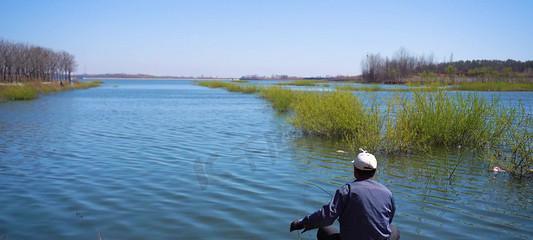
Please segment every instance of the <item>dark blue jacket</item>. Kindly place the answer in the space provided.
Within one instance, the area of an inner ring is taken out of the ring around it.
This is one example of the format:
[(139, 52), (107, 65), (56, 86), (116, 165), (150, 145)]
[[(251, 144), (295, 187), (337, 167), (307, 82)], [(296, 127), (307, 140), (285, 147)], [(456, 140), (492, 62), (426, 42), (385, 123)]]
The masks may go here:
[(389, 239), (391, 232), (390, 225), (392, 222), (395, 211), (395, 206), (391, 191), (381, 184), (371, 179), (365, 180), (356, 180), (346, 184), (337, 190), (332, 200), (317, 211), (303, 219), (303, 222), (306, 227), (311, 229), (331, 225), (338, 217), (340, 225), (340, 232), (342, 240), (369, 239)]

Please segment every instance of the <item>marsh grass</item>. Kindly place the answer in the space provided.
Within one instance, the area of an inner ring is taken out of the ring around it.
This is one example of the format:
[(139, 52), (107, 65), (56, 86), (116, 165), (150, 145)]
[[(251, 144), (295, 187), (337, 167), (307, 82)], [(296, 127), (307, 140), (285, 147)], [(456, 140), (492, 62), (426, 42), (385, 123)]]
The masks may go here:
[(241, 83), (248, 83), (249, 81), (248, 80), (236, 79), (237, 80), (233, 80), (230, 82)]
[(38, 94), (38, 93), (37, 89), (33, 88), (32, 86), (26, 85), (10, 85), (8, 86), (0, 86), (0, 100), (6, 101), (25, 100), (31, 100), (37, 98)]
[(326, 83), (328, 81), (320, 80), (293, 80), (295, 81), (283, 82), (277, 83), (277, 85), (283, 85), (300, 86), (317, 86), (322, 83)]
[(67, 89), (84, 89), (96, 87), (100, 86), (102, 83), (102, 81), (98, 80), (94, 80), (96, 81), (82, 82), (74, 82), (73, 84), (69, 85), (67, 85)]
[(384, 88), (378, 85), (360, 86), (342, 85), (344, 86), (336, 86), (336, 90), (343, 91), (354, 91), (373, 92), (381, 91), (394, 92), (403, 92), (410, 91), (410, 89), (400, 88)]
[(532, 174), (533, 162), (533, 135), (531, 131), (533, 124), (533, 118), (525, 112), (523, 105), (517, 110), (513, 110), (513, 119), (502, 119), (502, 125), (507, 125), (508, 127), (502, 131), (502, 135), (500, 139), (499, 145), (491, 147), (489, 152), (491, 161), (493, 164), (501, 166), (512, 174), (516, 176), (520, 177)]
[(465, 91), (533, 91), (533, 83), (526, 83), (504, 82), (463, 82), (450, 88), (454, 90)]
[(385, 134), (385, 139), (388, 151), (426, 151), (434, 147), (440, 147), (453, 148), (459, 146), (463, 146), (475, 148), (481, 148), (495, 143), (501, 139), (503, 132), (510, 126), (503, 124), (507, 121), (511, 121), (515, 114), (500, 107), (496, 99), (490, 102), (476, 95), (448, 94), (442, 90), (437, 92), (414, 92), (410, 98), (404, 96), (394, 99), (398, 103), (394, 109), (389, 108), (389, 115), (393, 110), (396, 114), (387, 118)]
[(336, 90), (343, 91), (349, 91), (372, 92), (406, 92), (423, 91), (428, 92), (433, 91), (437, 91), (442, 90), (443, 87), (441, 85), (437, 85), (415, 86), (409, 86), (408, 84), (408, 88), (385, 88), (378, 85), (360, 86), (342, 85), (344, 86), (338, 86), (337, 85)]
[(262, 88), (259, 92), (260, 96), (267, 100), (271, 103), (273, 108), (279, 113), (288, 112), (291, 108), (293, 103), (297, 96), (304, 93), (298, 93), (294, 91), (277, 86), (273, 86), (269, 87)]
[(339, 92), (303, 93), (296, 97), (293, 106), (294, 115), (291, 121), (295, 126), (307, 134), (328, 138), (339, 139), (343, 139), (350, 142), (355, 145), (362, 146), (372, 150), (376, 149), (380, 139), (381, 119), (377, 106), (368, 108), (364, 106), (357, 97), (347, 92)]
[[(375, 101), (365, 105), (358, 97), (349, 91), (317, 92), (309, 92), (286, 89), (279, 86), (266, 87), (258, 89), (260, 96), (269, 101), (278, 113), (290, 113), (290, 122), (305, 134), (344, 142), (354, 151), (361, 147), (371, 150), (386, 153), (399, 153), (428, 152), (434, 149), (445, 149), (452, 150), (463, 147), (484, 153), (490, 153), (492, 158), (513, 174), (521, 176), (531, 172), (532, 162), (532, 136), (531, 132), (533, 120), (523, 109), (521, 111), (515, 107), (505, 108), (495, 99), (490, 101), (476, 94), (453, 93), (445, 91), (439, 84), (432, 87), (424, 87), (409, 94), (398, 95), (389, 101), (385, 110), (381, 110)], [(238, 87), (217, 82), (201, 84), (212, 87), (220, 87), (239, 92)]]
[(252, 85), (241, 85), (236, 83), (220, 81), (200, 81), (197, 83), (200, 87), (201, 86), (212, 88), (223, 88), (229, 91), (233, 92), (237, 92), (249, 94), (258, 92), (259, 90), (260, 89), (256, 86)]
[(196, 83), (200, 86), (211, 88), (223, 88), (229, 84), (231, 83), (220, 81), (199, 81)]
[(77, 89), (83, 89), (100, 86), (102, 81), (91, 81), (89, 82), (74, 82), (71, 84), (67, 84), (61, 85), (57, 83), (53, 83), (31, 82), (21, 84), (11, 85), (0, 85), (0, 100), (6, 101), (27, 100), (31, 100), (37, 98), (41, 94), (45, 94), (63, 91)]
[(336, 86), (335, 89), (341, 91), (370, 91), (368, 92), (375, 91), (381, 91), (384, 89), (379, 86), (375, 85), (374, 85), (362, 87), (353, 86), (349, 85), (343, 85), (339, 86)]

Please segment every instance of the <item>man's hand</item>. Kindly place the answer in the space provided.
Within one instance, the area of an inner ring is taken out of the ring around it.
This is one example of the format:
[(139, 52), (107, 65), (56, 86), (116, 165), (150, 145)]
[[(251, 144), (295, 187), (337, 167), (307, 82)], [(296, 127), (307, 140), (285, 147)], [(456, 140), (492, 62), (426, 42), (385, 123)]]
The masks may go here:
[(300, 220), (293, 220), (295, 221), (291, 222), (290, 227), (290, 232), (294, 231), (295, 230), (300, 230), (305, 228), (303, 227), (305, 227), (303, 222), (302, 219), (298, 219)]

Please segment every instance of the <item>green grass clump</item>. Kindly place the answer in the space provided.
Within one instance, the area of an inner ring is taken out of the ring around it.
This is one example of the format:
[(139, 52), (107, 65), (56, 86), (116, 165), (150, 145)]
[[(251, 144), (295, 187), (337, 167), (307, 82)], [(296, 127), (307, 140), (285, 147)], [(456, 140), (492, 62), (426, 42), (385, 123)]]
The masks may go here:
[(33, 87), (29, 85), (3, 85), (5, 86), (0, 86), (0, 100), (8, 101), (23, 100), (30, 100), (34, 99), (38, 97), (38, 90)]
[(328, 138), (339, 139), (343, 139), (350, 142), (355, 145), (373, 150), (377, 149), (380, 140), (381, 118), (377, 107), (365, 107), (357, 97), (347, 92), (323, 92), (321, 93), (301, 93), (295, 100), (293, 104), (294, 115), (292, 119), (293, 124), (307, 134)]
[(343, 91), (351, 91), (372, 92), (376, 92), (380, 91), (389, 92), (399, 92), (420, 91), (436, 91), (440, 90), (440, 87), (430, 86), (431, 85), (426, 86), (416, 87), (409, 86), (409, 88), (384, 88), (378, 85), (362, 86), (358, 86), (344, 85), (342, 86), (338, 86), (337, 85), (336, 90)]
[(533, 91), (533, 83), (523, 83), (501, 82), (464, 82), (450, 88), (454, 90), (469, 91)]
[(245, 93), (249, 94), (254, 93), (258, 91), (258, 89), (257, 87), (252, 85), (248, 86), (243, 86), (235, 84), (228, 84), (225, 88), (229, 91), (234, 92), (238, 92)]
[(295, 81), (283, 82), (277, 83), (277, 85), (283, 85), (300, 86), (316, 86), (320, 84), (321, 83), (325, 83), (325, 81), (317, 80), (293, 80)]
[(260, 96), (271, 102), (273, 107), (277, 112), (281, 113), (286, 112), (290, 109), (293, 102), (298, 94), (291, 90), (282, 88), (278, 86), (272, 86), (270, 87), (262, 88), (259, 92)]
[(45, 94), (69, 90), (78, 89), (83, 89), (100, 86), (102, 81), (91, 81), (89, 82), (80, 82), (66, 83), (62, 85), (57, 82), (49, 82), (45, 83), (41, 82), (28, 82), (23, 84), (11, 85), (6, 85), (0, 86), (0, 100), (8, 101), (25, 100), (29, 100), (37, 98), (41, 94)]
[(229, 91), (234, 92), (238, 92), (245, 93), (249, 94), (258, 92), (259, 88), (253, 85), (241, 85), (234, 83), (230, 82), (218, 81), (199, 81), (197, 84), (201, 86), (212, 88), (223, 88)]
[(84, 89), (96, 87), (100, 86), (102, 83), (102, 81), (96, 80), (95, 81), (83, 82), (75, 82), (71, 85), (66, 84), (67, 88), (74, 89)]
[(222, 88), (226, 87), (229, 83), (221, 81), (200, 81), (196, 83), (200, 86), (212, 88)]
[(514, 118), (508, 119), (503, 118), (503, 125), (507, 125), (508, 127), (504, 129), (500, 144), (489, 149), (491, 153), (491, 162), (497, 165), (501, 166), (513, 175), (520, 177), (533, 174), (533, 133), (531, 132), (533, 124), (533, 117), (527, 114), (523, 106), (518, 110), (512, 110), (513, 112)]
[(387, 90), (377, 85), (366, 86), (360, 87), (348, 85), (344, 85), (342, 86), (337, 86), (336, 89), (342, 91), (365, 91), (370, 92), (379, 91), (383, 91)]
[(248, 83), (249, 81), (248, 80), (236, 79), (237, 80), (232, 80), (232, 82), (239, 83)]
[(433, 147), (453, 147), (462, 146), (476, 148), (496, 145), (507, 129), (514, 116), (513, 112), (500, 107), (496, 100), (491, 102), (476, 95), (466, 95), (458, 94), (450, 95), (443, 91), (436, 92), (414, 92), (411, 99), (405, 97), (394, 100), (398, 103), (391, 112), (395, 112), (395, 116), (388, 116), (387, 121), (385, 135), (387, 151), (425, 151)]

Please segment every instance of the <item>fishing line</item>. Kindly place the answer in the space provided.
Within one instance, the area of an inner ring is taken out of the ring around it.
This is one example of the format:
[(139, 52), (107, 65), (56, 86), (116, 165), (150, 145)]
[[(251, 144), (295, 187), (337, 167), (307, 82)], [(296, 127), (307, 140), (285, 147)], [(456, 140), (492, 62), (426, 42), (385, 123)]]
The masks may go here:
[(333, 197), (333, 195), (329, 192), (320, 186), (311, 182), (308, 182), (306, 183), (317, 188), (327, 194), (331, 197)]

